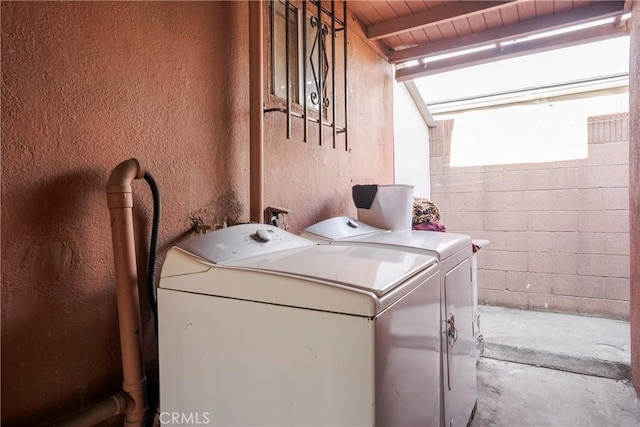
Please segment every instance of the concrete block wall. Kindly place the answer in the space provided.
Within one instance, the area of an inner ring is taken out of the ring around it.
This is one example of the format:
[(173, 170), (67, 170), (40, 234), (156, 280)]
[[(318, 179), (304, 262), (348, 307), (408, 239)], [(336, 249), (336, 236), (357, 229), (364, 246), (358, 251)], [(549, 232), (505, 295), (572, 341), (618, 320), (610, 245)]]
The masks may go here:
[(525, 309), (574, 313), (622, 319), (629, 319), (630, 240), (629, 235), (629, 119), (626, 113), (588, 118), (588, 157), (584, 159), (543, 163), (462, 167), (450, 167), (451, 135), (455, 120), (442, 121), (430, 131), (431, 198), (439, 206), (448, 231), (468, 234), (475, 238), (489, 239), (492, 243), (478, 254), (479, 303)]

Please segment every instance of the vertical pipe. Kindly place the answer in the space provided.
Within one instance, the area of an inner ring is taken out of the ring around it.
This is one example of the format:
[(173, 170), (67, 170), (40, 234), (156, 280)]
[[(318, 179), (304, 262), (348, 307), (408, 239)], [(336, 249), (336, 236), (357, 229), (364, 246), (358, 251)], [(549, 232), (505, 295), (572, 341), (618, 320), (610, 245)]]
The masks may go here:
[(347, 12), (347, 1), (345, 0), (343, 2), (343, 26), (344, 32), (343, 36), (344, 58), (343, 64), (344, 86), (344, 123), (345, 145), (345, 151), (349, 151), (348, 138), (348, 97), (347, 74), (347, 57), (348, 53), (347, 24), (348, 19)]
[(324, 44), (322, 26), (322, 11), (321, 0), (317, 0), (317, 8), (318, 30), (317, 34), (318, 58), (318, 92), (319, 100), (318, 104), (319, 110), (319, 118), (318, 122), (319, 126), (319, 145), (322, 145), (323, 141), (323, 115), (324, 101), (323, 78), (323, 60)]
[(335, 12), (335, 1), (333, 0), (331, 2), (331, 36), (332, 58), (331, 70), (332, 84), (332, 135), (333, 147), (335, 150), (336, 146), (337, 131), (336, 124), (336, 99), (335, 76), (336, 68), (335, 70), (336, 60), (335, 50), (336, 34), (336, 28), (335, 23), (336, 19)]
[(250, 65), (249, 69), (250, 79), (250, 206), (250, 221), (258, 223), (263, 222), (264, 190), (263, 182), (264, 168), (264, 145), (263, 80), (263, 11), (262, 0), (249, 1), (249, 45)]
[(287, 140), (291, 138), (291, 76), (290, 69), (291, 65), (290, 50), (291, 46), (290, 45), (290, 7), (289, 0), (285, 0), (285, 59), (286, 69), (285, 73), (286, 77), (286, 133)]
[(307, 76), (307, 7), (307, 1), (305, 0), (303, 1), (302, 24), (302, 29), (303, 33), (302, 40), (303, 45), (302, 50), (302, 54), (303, 58), (302, 63), (303, 101), (303, 111), (304, 119), (303, 130), (303, 142), (308, 142), (308, 115), (307, 92), (307, 84), (306, 80)]
[(135, 158), (121, 163), (112, 171), (107, 184), (107, 199), (110, 212), (116, 283), (117, 305), (123, 373), (123, 390), (128, 396), (125, 414), (125, 425), (142, 427), (145, 421), (146, 411), (146, 379), (143, 366), (140, 310), (137, 283), (138, 279), (136, 259), (132, 210), (133, 202), (131, 182), (144, 176), (144, 172)]

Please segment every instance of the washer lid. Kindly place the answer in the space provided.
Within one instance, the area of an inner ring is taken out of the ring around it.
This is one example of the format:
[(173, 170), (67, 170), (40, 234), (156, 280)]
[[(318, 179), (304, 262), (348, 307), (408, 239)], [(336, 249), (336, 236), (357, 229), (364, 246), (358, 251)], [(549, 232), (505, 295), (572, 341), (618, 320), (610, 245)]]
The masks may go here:
[(352, 242), (369, 243), (379, 245), (386, 245), (401, 248), (424, 250), (428, 253), (438, 257), (438, 260), (443, 260), (467, 246), (471, 245), (471, 237), (466, 235), (443, 232), (421, 231), (404, 231), (402, 232), (394, 232), (380, 233), (346, 239), (343, 242)]
[(437, 258), (424, 254), (405, 252), (382, 247), (334, 245), (318, 245), (311, 247), (283, 251), (232, 262), (225, 263), (225, 266), (247, 269), (267, 271), (289, 275), (299, 276), (326, 282), (330, 282), (371, 292), (379, 297), (387, 293), (415, 274), (437, 263)]
[(301, 235), (313, 238), (317, 238), (329, 240), (338, 240), (350, 237), (360, 236), (387, 231), (364, 223), (347, 216), (340, 216), (327, 219), (310, 226), (304, 229)]
[(260, 224), (239, 224), (192, 238), (178, 245), (178, 247), (198, 257), (215, 264), (228, 262), (268, 253), (291, 249), (318, 245), (316, 243), (293, 234), (272, 225)]

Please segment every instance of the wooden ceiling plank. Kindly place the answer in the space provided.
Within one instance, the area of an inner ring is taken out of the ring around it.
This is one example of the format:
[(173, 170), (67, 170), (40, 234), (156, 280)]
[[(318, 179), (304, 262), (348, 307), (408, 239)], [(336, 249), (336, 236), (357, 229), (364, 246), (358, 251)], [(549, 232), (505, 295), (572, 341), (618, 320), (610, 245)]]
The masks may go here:
[[(370, 17), (372, 8), (367, 7), (367, 3), (363, 2), (354, 2), (352, 1), (347, 4), (349, 10), (353, 15), (357, 16), (358, 20), (365, 26), (372, 25), (374, 21)], [(373, 13), (377, 14), (375, 11)]]
[(535, 0), (536, 8), (536, 16), (539, 17), (551, 14), (555, 13), (554, 12), (554, 4), (556, 0), (551, 1), (549, 0)]
[(427, 35), (431, 43), (437, 42), (443, 40), (442, 34), (438, 28), (437, 27), (429, 26), (431, 27), (427, 27), (423, 28), (423, 30)]
[(388, 45), (392, 47), (399, 46), (414, 46), (422, 43), (418, 40), (413, 33), (402, 33), (404, 34), (399, 34), (390, 38), (385, 40)]
[(484, 13), (483, 15), (488, 28), (494, 28), (501, 27), (504, 25), (500, 14), (498, 13)]
[(446, 21), (439, 24), (437, 26), (441, 33), (444, 39), (455, 38), (459, 37), (451, 21)]
[(455, 30), (459, 37), (460, 36), (467, 35), (473, 33), (473, 31), (471, 27), (467, 18), (463, 17), (460, 19), (456, 19), (451, 21), (452, 25), (454, 26)]
[(519, 15), (521, 21), (527, 19), (529, 19), (536, 16), (536, 12), (535, 3), (532, 1), (526, 1), (524, 2), (519, 2), (516, 4)]
[(481, 15), (472, 15), (474, 16), (470, 16), (466, 17), (467, 20), (471, 28), (473, 33), (481, 32), (487, 30), (486, 22), (485, 21), (483, 16)]
[(519, 22), (518, 14), (517, 9), (517, 5), (513, 4), (500, 9), (501, 17), (504, 25), (510, 25)]
[(393, 1), (389, 3), (389, 4), (396, 14), (398, 18), (399, 17), (407, 15), (414, 13), (413, 12), (409, 7), (405, 1)]
[(418, 30), (420, 31), (415, 31), (411, 33), (410, 33), (414, 38), (416, 42), (416, 44), (421, 45), (419, 44), (429, 43), (430, 41), (425, 31), (423, 30)]
[(589, 6), (539, 18), (532, 19), (515, 24), (508, 25), (500, 28), (492, 29), (449, 40), (442, 40), (427, 45), (423, 45), (401, 50), (390, 52), (388, 56), (391, 63), (400, 63), (412, 60), (468, 49), (501, 41), (511, 40), (544, 31), (548, 31), (612, 16), (621, 13), (623, 4), (621, 1), (602, 1)]
[(375, 1), (373, 2), (369, 2), (371, 8), (375, 9), (382, 18), (382, 22), (389, 22), (387, 21), (398, 19), (399, 17), (388, 1)]
[(424, 10), (415, 14), (372, 25), (367, 28), (367, 38), (375, 40), (391, 36), (400, 33), (415, 30), (463, 15), (467, 15), (484, 12), (488, 9), (501, 6), (516, 0), (502, 0), (500, 1), (474, 1), (458, 2), (429, 10)]
[(453, 70), (520, 56), (533, 54), (607, 39), (629, 35), (628, 29), (616, 27), (612, 24), (589, 28), (551, 37), (504, 46), (500, 49), (494, 49), (446, 59), (430, 63), (398, 69), (395, 76), (397, 81), (402, 82), (417, 78)]

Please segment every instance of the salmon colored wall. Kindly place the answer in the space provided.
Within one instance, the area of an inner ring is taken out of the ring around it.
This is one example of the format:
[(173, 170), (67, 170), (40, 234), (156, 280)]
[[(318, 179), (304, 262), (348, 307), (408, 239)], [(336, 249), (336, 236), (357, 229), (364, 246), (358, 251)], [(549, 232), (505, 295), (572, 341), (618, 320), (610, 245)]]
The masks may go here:
[[(318, 124), (309, 122), (309, 139), (307, 143), (303, 143), (303, 119), (292, 117), (292, 139), (286, 140), (286, 114), (274, 112), (265, 114), (265, 200), (268, 206), (282, 207), (294, 211), (289, 216), (289, 231), (298, 232), (310, 224), (333, 216), (349, 214), (355, 217), (357, 213), (351, 197), (351, 187), (355, 184), (392, 184), (394, 179), (393, 156), (393, 84), (392, 68), (366, 45), (362, 38), (352, 33), (348, 45), (349, 64), (348, 73), (349, 113), (348, 151), (345, 151), (345, 136), (339, 133), (334, 150), (331, 127), (324, 127), (322, 146), (318, 142)], [(342, 104), (338, 98), (338, 126), (343, 125)], [(336, 77), (338, 86), (343, 74), (337, 73)], [(356, 26), (352, 17), (348, 25)], [(341, 4), (337, 9), (342, 10)]]
[(631, 356), (632, 374), (636, 390), (640, 397), (640, 26), (639, 5), (636, 1), (634, 8), (634, 14), (630, 20), (631, 29), (630, 44), (630, 101), (629, 105), (630, 119), (630, 191), (629, 195), (630, 223), (630, 238), (631, 242), (630, 253), (631, 258), (630, 267), (630, 311), (631, 333)]
[[(188, 236), (193, 217), (208, 223), (249, 220), (248, 8), (245, 2), (2, 2), (2, 426), (44, 424), (122, 389), (111, 241), (105, 187), (111, 169), (127, 158), (138, 157), (158, 181), (163, 199), (159, 260), (173, 243)], [(393, 181), (391, 69), (353, 33), (349, 36), (350, 152), (284, 138), (284, 115), (274, 113), (265, 120), (266, 204), (292, 208), (291, 227), (294, 232), (315, 221), (339, 213), (353, 213), (349, 196), (352, 183)], [(134, 195), (140, 271), (144, 271), (150, 224), (150, 196), (145, 182), (135, 182)], [(143, 291), (143, 326), (148, 376), (158, 376), (151, 318)]]

